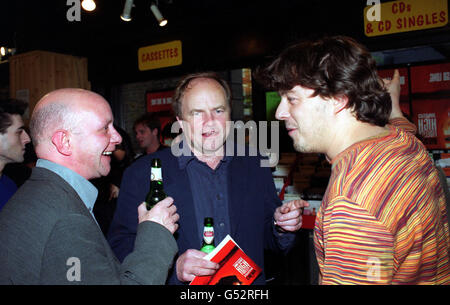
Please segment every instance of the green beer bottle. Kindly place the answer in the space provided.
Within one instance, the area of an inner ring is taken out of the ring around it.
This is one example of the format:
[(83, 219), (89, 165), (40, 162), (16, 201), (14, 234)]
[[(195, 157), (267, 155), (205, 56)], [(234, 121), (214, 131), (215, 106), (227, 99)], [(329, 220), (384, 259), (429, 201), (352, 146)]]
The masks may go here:
[(203, 241), (201, 249), (200, 249), (202, 252), (209, 253), (215, 249), (214, 242), (214, 235), (213, 218), (211, 217), (206, 217), (204, 220)]
[(157, 158), (152, 159), (151, 166), (151, 174), (150, 189), (145, 199), (147, 210), (149, 210), (157, 203), (162, 200), (166, 198), (167, 196), (164, 191), (163, 186), (162, 175), (161, 164), (161, 160)]

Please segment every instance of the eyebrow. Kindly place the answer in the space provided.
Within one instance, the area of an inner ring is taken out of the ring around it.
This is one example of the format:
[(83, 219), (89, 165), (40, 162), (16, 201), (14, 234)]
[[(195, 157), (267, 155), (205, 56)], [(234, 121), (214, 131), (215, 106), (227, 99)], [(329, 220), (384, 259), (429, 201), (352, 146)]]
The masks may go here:
[(108, 126), (113, 123), (113, 120), (108, 120), (104, 122), (103, 122), (99, 128), (98, 130), (102, 130), (107, 126)]
[(191, 109), (189, 113), (191, 114), (195, 112), (204, 112), (204, 110), (200, 109)]
[[(219, 110), (219, 109), (223, 110), (227, 108), (226, 106), (222, 105), (212, 108), (212, 110)], [(206, 110), (202, 109), (191, 109), (189, 113), (198, 112), (203, 112)]]

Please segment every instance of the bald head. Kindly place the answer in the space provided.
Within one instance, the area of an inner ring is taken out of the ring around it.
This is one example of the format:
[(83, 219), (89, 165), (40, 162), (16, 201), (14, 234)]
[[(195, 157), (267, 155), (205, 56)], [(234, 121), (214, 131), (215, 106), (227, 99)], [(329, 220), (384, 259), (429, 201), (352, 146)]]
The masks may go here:
[(101, 102), (107, 103), (101, 96), (93, 92), (87, 90), (74, 88), (65, 88), (53, 91), (45, 95), (36, 105), (33, 111), (30, 123), (30, 131), (35, 147), (46, 142), (50, 141), (51, 137), (55, 130), (61, 129), (76, 132), (80, 125), (82, 117), (78, 113), (93, 104), (93, 100), (97, 100)]
[(107, 101), (98, 94), (82, 89), (59, 89), (44, 96), (38, 103), (33, 112), (30, 123), (30, 128), (35, 147), (36, 155), (41, 159), (45, 159), (69, 168), (87, 179), (103, 176), (109, 174), (111, 155), (117, 145), (121, 143), (121, 138), (113, 126), (113, 114)]

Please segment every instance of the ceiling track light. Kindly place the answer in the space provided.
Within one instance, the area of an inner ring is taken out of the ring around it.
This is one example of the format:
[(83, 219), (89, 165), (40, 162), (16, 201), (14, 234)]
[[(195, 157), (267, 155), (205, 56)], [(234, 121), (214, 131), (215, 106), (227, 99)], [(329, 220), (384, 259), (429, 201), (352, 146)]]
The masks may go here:
[[(124, 8), (122, 13), (120, 17), (122, 20), (127, 22), (132, 20), (131, 12), (133, 7), (134, 7), (134, 0), (125, 0)], [(152, 2), (150, 6), (151, 11), (161, 27), (166, 25), (169, 21), (165, 18), (164, 18), (159, 9), (157, 5), (157, 2)]]
[(120, 17), (122, 20), (127, 22), (132, 20), (131, 13), (132, 7), (133, 9), (134, 3), (133, 5), (134, 0), (126, 0), (125, 3), (124, 7), (123, 12)]
[(168, 20), (163, 17), (157, 6), (153, 1), (150, 7), (150, 8), (153, 14), (154, 15), (158, 22), (161, 27), (166, 25), (168, 22)]

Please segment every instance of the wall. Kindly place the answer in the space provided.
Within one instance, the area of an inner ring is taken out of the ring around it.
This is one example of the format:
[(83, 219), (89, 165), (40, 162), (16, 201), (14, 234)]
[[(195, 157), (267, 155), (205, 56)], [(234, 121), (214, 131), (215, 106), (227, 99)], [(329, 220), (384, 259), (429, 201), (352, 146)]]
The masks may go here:
[(9, 84), (9, 91), (10, 97), (25, 100), (29, 105), (28, 110), (24, 116), (24, 121), (27, 122), (32, 111), (36, 103), (46, 94), (51, 91), (62, 88), (77, 88), (90, 89), (91, 87), (88, 77), (88, 67), (87, 58), (79, 57), (63, 54), (44, 51), (34, 51), (13, 56), (9, 60), (9, 71), (10, 75)]

